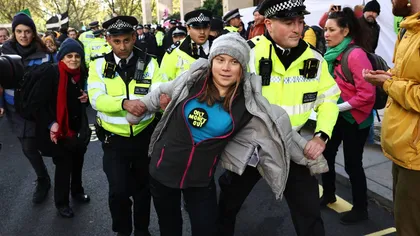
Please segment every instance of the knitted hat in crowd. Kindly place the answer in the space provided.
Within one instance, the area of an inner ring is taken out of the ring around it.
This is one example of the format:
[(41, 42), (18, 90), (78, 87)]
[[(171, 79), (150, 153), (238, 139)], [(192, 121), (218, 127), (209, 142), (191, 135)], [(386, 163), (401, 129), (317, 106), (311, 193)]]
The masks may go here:
[(232, 57), (239, 61), (242, 67), (243, 71), (243, 76), (247, 70), (247, 65), (249, 61), (250, 48), (246, 40), (239, 35), (241, 34), (236, 33), (229, 33), (221, 36), (214, 40), (210, 50), (209, 57), (209, 62), (211, 62), (216, 56), (224, 54)]
[(379, 15), (380, 13), (380, 4), (376, 1), (378, 0), (373, 0), (369, 2), (368, 2), (364, 8), (363, 11), (364, 12), (370, 11), (375, 12)]
[(57, 59), (60, 60), (67, 54), (74, 52), (78, 53), (81, 57), (84, 57), (84, 51), (80, 44), (75, 40), (70, 38), (68, 38), (64, 40), (64, 41), (60, 46), (60, 48), (57, 54)]
[(21, 12), (21, 13), (16, 14), (13, 19), (12, 24), (12, 32), (14, 32), (16, 27), (21, 24), (22, 24), (31, 28), (34, 33), (36, 32), (36, 27), (34, 21), (26, 14)]

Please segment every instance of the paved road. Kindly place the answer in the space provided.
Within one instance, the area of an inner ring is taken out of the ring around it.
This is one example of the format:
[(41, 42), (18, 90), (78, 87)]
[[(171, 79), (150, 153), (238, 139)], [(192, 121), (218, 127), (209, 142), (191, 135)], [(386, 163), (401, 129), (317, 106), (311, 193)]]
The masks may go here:
[[(45, 202), (39, 205), (33, 205), (31, 201), (34, 185), (35, 175), (29, 163), (21, 152), (19, 142), (9, 128), (5, 118), (0, 118), (0, 143), (3, 143), (3, 148), (0, 152), (0, 236), (94, 236), (103, 236), (114, 235), (110, 228), (111, 221), (107, 203), (107, 184), (105, 176), (102, 170), (102, 151), (98, 141), (91, 142), (85, 158), (85, 163), (83, 173), (85, 191), (91, 196), (92, 200), (89, 204), (85, 205), (72, 204), (76, 215), (73, 219), (63, 219), (58, 216), (53, 204), (52, 190)], [(247, 200), (240, 214), (237, 223), (237, 236), (273, 236), (282, 235), (291, 236), (295, 235), (288, 209), (285, 201), (275, 201), (273, 195), (267, 185), (261, 180)], [(370, 220), (356, 226), (344, 226), (339, 223), (339, 212), (351, 207), (347, 201), (351, 199), (350, 190), (343, 186), (337, 185), (337, 193), (343, 200), (329, 208), (324, 209), (322, 213), (324, 219), (327, 235), (332, 236), (387, 235), (395, 235), (386, 233), (393, 231), (393, 215), (372, 201), (369, 206)], [(154, 211), (150, 227), (152, 235), (159, 235), (157, 220)], [(185, 235), (191, 235), (187, 215), (184, 214)], [(53, 176), (54, 166), (50, 158), (45, 158), (51, 176)], [(388, 230), (383, 233), (371, 234), (382, 230)], [(93, 112), (90, 116), (93, 123)], [(216, 175), (220, 175), (220, 169)]]

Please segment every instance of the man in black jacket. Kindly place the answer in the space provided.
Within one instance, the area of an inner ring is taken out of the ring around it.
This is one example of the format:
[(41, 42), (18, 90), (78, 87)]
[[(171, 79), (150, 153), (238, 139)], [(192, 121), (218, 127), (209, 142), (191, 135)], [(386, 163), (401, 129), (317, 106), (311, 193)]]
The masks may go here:
[(364, 14), (363, 15), (359, 20), (359, 22), (361, 26), (364, 33), (365, 38), (369, 43), (368, 42), (369, 47), (365, 48), (368, 52), (375, 53), (378, 44), (380, 31), (380, 27), (376, 20), (380, 13), (380, 4), (375, 0), (374, 0), (367, 3), (363, 10)]

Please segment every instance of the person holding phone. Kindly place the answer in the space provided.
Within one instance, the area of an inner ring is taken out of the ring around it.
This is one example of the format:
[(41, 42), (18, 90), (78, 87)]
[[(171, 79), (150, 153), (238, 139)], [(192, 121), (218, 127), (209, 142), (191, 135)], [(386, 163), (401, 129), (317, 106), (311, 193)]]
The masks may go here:
[(319, 22), (319, 25), (321, 28), (325, 28), (325, 25), (329, 15), (330, 14), (334, 12), (338, 12), (342, 10), (341, 5), (337, 5), (331, 4), (333, 5), (330, 5), (328, 12), (325, 12), (323, 16), (321, 18)]

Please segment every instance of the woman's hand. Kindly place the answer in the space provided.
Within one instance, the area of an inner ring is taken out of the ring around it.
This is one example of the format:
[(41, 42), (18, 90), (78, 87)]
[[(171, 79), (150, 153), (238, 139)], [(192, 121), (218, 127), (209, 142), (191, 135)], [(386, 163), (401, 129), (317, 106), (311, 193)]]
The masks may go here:
[(57, 122), (53, 122), (55, 123), (51, 126), (50, 131), (50, 138), (53, 143), (57, 144), (58, 139), (57, 137), (57, 133), (59, 129), (59, 124)]
[(385, 81), (392, 78), (392, 74), (388, 72), (381, 70), (374, 71), (365, 69), (363, 69), (362, 74), (365, 80), (373, 85), (382, 87)]
[(82, 90), (80, 90), (82, 94), (83, 95), (77, 98), (79, 99), (81, 103), (87, 103), (88, 99), (88, 95)]

